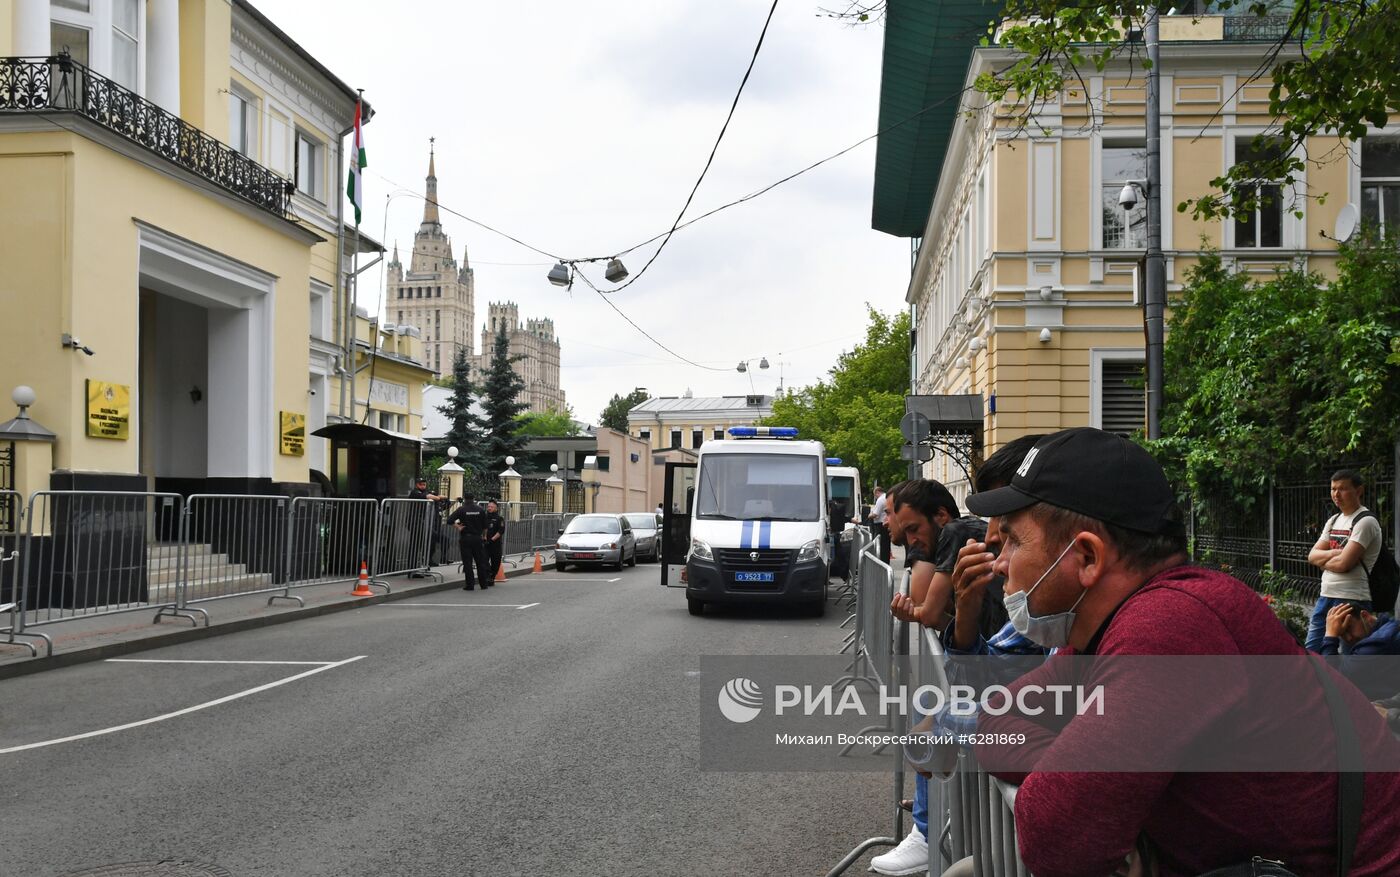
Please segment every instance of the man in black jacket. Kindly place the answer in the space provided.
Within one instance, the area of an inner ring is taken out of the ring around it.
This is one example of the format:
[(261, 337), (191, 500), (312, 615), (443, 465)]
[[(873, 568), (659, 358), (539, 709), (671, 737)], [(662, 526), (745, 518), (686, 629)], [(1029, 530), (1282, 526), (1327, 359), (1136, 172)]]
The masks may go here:
[(492, 581), (484, 537), (486, 515), (476, 503), (473, 497), (469, 494), (462, 498), (461, 504), (447, 519), (458, 531), (464, 578), (464, 590), (473, 591), (476, 579), (480, 580), (483, 589), (490, 587)]
[(505, 527), (505, 522), (499, 511), (499, 507), (496, 501), (492, 500), (487, 503), (486, 512), (486, 529), (485, 534), (487, 553), (490, 567), (491, 581), (493, 585), (502, 563)]

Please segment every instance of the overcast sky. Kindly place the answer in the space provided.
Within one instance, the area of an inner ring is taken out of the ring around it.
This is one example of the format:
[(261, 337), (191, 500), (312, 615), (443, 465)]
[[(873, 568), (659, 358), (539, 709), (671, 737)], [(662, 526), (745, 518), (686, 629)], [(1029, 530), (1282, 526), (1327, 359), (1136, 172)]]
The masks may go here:
[[(436, 137), (440, 203), (551, 253), (573, 258), (616, 253), (668, 228), (705, 161), (770, 7), (767, 0), (534, 0), (383, 3), (364, 0), (254, 0), (261, 10), (346, 82), (363, 89), (377, 113), (365, 132), (369, 164), (363, 229), (406, 255), (421, 215), (429, 136)], [(584, 285), (567, 292), (547, 283), (550, 260), (444, 211), (442, 219), (459, 259), (466, 244), (476, 271), (478, 331), (489, 301), (514, 300), (523, 316), (553, 316), (561, 344), (562, 383), (576, 418), (592, 424), (611, 395), (643, 386), (656, 395), (749, 393), (775, 391), (780, 360), (788, 387), (814, 382), (864, 334), (866, 302), (886, 312), (901, 309), (908, 275), (908, 242), (869, 229), (874, 142), (764, 195), (679, 232), (643, 278), (611, 299), (646, 331), (686, 358), (721, 370), (712, 372), (676, 361), (639, 334)], [(852, 28), (818, 15), (819, 0), (782, 0), (728, 133), (688, 216), (751, 192), (874, 132), (877, 120), (882, 29)], [(733, 369), (738, 360), (765, 356), (774, 366), (742, 376)], [(647, 261), (649, 247), (623, 259), (634, 273)], [(371, 270), (362, 289), (382, 286), (382, 276)], [(401, 185), (419, 194), (385, 199)], [(604, 287), (601, 264), (586, 270)]]

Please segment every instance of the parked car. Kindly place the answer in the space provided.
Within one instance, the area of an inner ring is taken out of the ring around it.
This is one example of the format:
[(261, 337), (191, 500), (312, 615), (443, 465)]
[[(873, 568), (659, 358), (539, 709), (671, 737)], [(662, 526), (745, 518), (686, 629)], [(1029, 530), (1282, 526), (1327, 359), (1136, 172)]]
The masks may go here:
[(655, 562), (659, 560), (661, 517), (652, 511), (641, 513), (629, 513), (624, 516), (631, 525), (636, 543), (636, 550), (640, 558), (648, 562)]
[(571, 564), (577, 566), (588, 564), (610, 564), (620, 571), (624, 564), (635, 566), (637, 562), (637, 546), (632, 526), (623, 514), (583, 514), (574, 518), (559, 536), (556, 546), (556, 569), (564, 570)]

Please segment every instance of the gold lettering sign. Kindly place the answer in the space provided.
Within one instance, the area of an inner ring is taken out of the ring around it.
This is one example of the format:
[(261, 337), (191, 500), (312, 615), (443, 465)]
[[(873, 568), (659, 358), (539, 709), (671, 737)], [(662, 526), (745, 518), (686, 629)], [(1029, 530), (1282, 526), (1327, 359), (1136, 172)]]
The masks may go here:
[(280, 416), (280, 453), (284, 455), (297, 456), (303, 456), (305, 451), (306, 429), (304, 414), (281, 411)]
[(127, 440), (129, 436), (130, 408), (130, 386), (87, 379), (86, 384), (87, 395), (86, 432), (87, 437), (120, 440)]

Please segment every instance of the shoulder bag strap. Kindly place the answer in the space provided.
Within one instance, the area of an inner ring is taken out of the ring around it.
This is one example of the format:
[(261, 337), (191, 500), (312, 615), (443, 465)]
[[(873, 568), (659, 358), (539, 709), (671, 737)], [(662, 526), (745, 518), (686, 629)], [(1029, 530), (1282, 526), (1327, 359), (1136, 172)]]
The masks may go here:
[(1363, 805), (1364, 777), (1359, 741), (1347, 706), (1331, 679), (1323, 661), (1313, 659), (1312, 664), (1322, 685), (1332, 719), (1338, 767), (1337, 871), (1338, 877), (1347, 877), (1359, 837)]
[[(1380, 520), (1377, 514), (1373, 511), (1369, 509), (1365, 509), (1358, 512), (1352, 519), (1352, 532), (1354, 533), (1356, 527), (1359, 521), (1367, 517), (1376, 518), (1379, 527)], [(1369, 579), (1372, 570), (1366, 567), (1364, 560), (1364, 550), (1359, 561)], [(1382, 532), (1382, 550), (1384, 550), (1384, 535)]]

